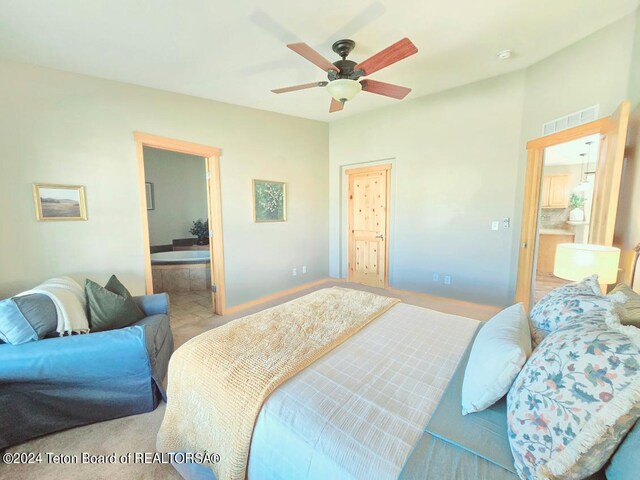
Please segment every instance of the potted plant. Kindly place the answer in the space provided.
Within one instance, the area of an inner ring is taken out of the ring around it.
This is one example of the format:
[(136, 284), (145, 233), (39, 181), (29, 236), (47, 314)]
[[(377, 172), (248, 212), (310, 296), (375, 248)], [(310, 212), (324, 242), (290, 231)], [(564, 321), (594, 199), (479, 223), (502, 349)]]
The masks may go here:
[(208, 220), (203, 221), (199, 219), (195, 221), (194, 220), (189, 232), (197, 237), (197, 245), (207, 245), (209, 242), (209, 233)]
[(569, 213), (569, 221), (574, 222), (583, 222), (585, 217), (583, 207), (585, 202), (585, 198), (583, 196), (572, 193), (569, 199), (569, 208), (571, 209)]

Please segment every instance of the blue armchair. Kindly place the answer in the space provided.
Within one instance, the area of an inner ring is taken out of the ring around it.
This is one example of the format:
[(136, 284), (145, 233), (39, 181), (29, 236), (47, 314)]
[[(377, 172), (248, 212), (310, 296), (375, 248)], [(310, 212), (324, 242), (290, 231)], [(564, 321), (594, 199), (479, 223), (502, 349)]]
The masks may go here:
[(0, 449), (49, 433), (73, 427), (154, 410), (165, 395), (161, 382), (166, 375), (169, 359), (173, 351), (173, 337), (170, 329), (168, 295), (158, 294), (134, 298), (147, 317), (125, 328), (82, 335), (48, 338), (19, 345), (0, 344)]

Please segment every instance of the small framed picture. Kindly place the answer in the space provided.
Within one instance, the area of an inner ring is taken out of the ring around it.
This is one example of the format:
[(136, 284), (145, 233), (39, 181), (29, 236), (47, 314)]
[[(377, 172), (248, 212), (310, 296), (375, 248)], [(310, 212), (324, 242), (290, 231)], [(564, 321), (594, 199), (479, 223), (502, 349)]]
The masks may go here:
[(154, 194), (153, 183), (149, 182), (145, 182), (146, 194), (146, 200), (147, 210), (154, 210)]
[(254, 218), (254, 222), (281, 222), (286, 221), (286, 184), (283, 182), (279, 182), (259, 180), (253, 180), (253, 196)]
[(43, 221), (83, 220), (87, 220), (87, 214), (85, 194), (85, 187), (74, 185), (40, 184), (33, 184), (33, 190), (37, 220)]

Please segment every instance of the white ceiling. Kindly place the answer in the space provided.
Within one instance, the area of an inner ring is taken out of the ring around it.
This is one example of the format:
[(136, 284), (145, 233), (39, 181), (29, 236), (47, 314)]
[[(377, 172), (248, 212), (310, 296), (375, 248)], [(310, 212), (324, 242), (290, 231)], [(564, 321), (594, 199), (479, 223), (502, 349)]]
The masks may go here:
[[(544, 152), (544, 162), (546, 166), (559, 165), (574, 165), (589, 161), (591, 170), (595, 169), (599, 151), (600, 138), (598, 134), (594, 134), (582, 138), (546, 148)], [(583, 157), (579, 155), (583, 153), (588, 154)], [(587, 142), (592, 142), (590, 146)]]
[[(398, 102), (378, 95), (362, 93), (338, 113), (328, 114), (330, 96), (321, 88), (277, 95), (269, 89), (327, 79), (321, 70), (285, 47), (286, 43), (305, 41), (333, 62), (339, 58), (330, 50), (333, 41), (350, 37), (358, 43), (350, 58), (360, 61), (404, 37), (410, 37), (420, 52), (371, 76), (375, 79), (411, 87), (410, 99), (526, 67), (626, 15), (637, 7), (639, 0), (345, 0), (302, 1), (298, 0), (259, 1), (239, 0), (0, 0), (0, 57), (125, 82), (324, 121), (334, 120)], [(495, 58), (498, 51), (507, 48), (514, 49), (515, 57), (503, 63)]]

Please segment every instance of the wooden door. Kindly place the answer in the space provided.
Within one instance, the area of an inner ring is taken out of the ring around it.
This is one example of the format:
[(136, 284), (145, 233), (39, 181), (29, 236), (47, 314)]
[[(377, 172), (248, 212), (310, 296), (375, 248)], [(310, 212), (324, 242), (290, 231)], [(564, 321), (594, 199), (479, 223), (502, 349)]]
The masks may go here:
[(524, 191), (524, 203), (523, 208), (519, 258), (518, 263), (518, 273), (515, 296), (516, 302), (522, 302), (526, 310), (529, 310), (532, 291), (532, 279), (534, 268), (535, 245), (537, 232), (540, 196), (541, 195), (543, 162), (543, 148), (527, 148), (527, 164)]
[(613, 245), (617, 208), (620, 190), (626, 140), (630, 111), (630, 101), (624, 101), (613, 115), (609, 117), (604, 130), (601, 134), (600, 153), (596, 173), (589, 239), (589, 243), (609, 246)]
[(208, 196), (207, 194), (210, 246), (210, 271), (207, 277), (210, 280), (208, 284), (211, 286), (212, 304), (214, 312), (220, 315), (224, 314), (225, 306), (225, 292), (223, 258), (221, 204), (219, 156), (206, 157), (206, 173)]
[(388, 283), (388, 252), (390, 173), (391, 164), (372, 167), (347, 170), (349, 190), (348, 195), (348, 245), (349, 281), (382, 288), (386, 287)]

